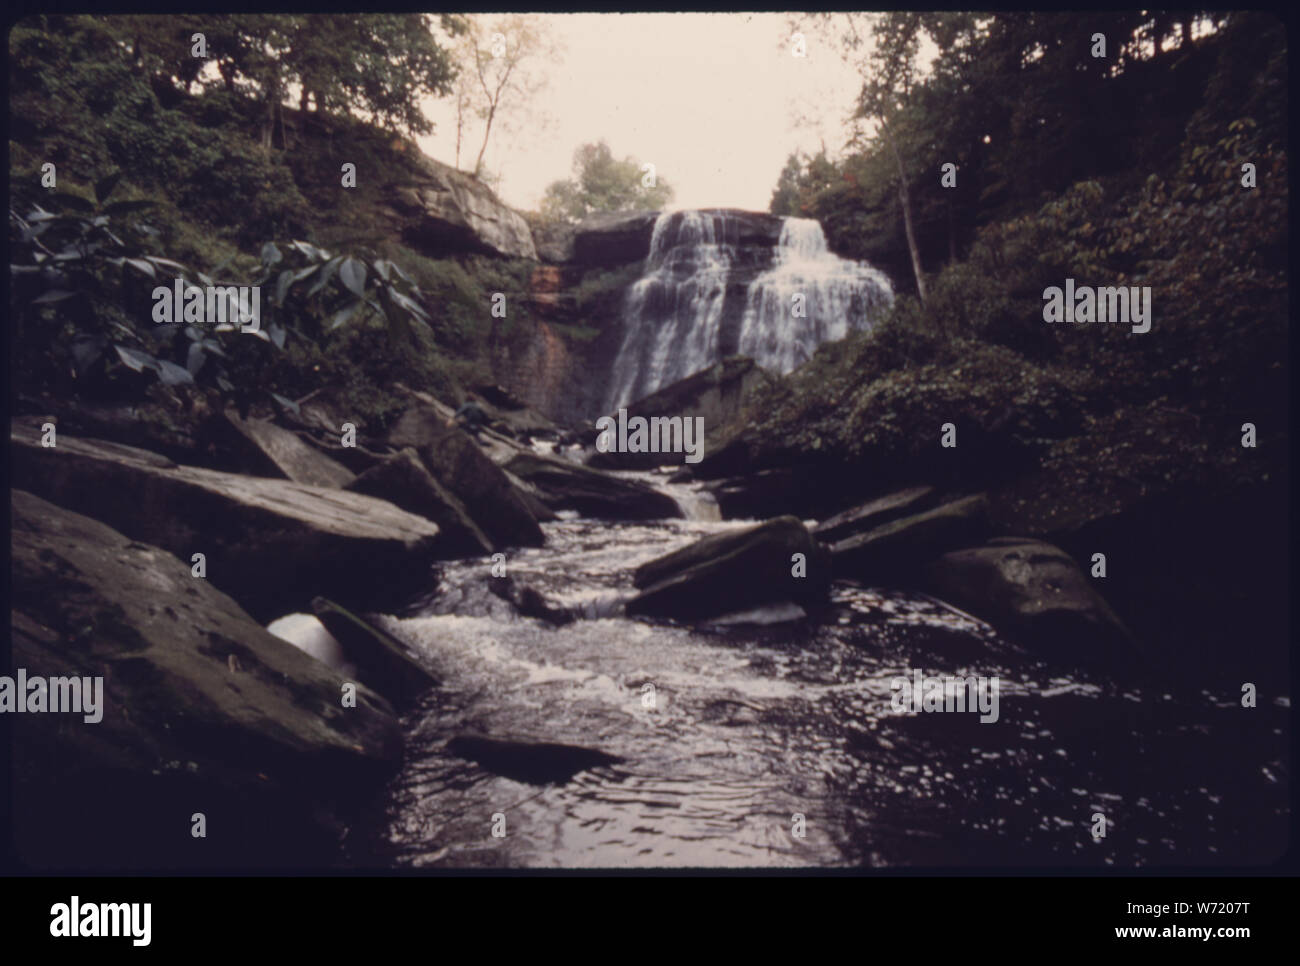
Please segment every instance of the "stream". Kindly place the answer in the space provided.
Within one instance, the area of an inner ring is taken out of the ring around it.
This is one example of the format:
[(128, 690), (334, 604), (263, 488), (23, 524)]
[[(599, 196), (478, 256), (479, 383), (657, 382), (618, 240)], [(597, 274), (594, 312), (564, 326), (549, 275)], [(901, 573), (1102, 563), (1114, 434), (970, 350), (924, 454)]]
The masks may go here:
[[(1234, 865), (1269, 861), (1288, 843), (1287, 698), (1261, 698), (1259, 708), (1243, 710), (1235, 693), (1170, 693), (1061, 673), (1001, 640), (987, 625), (928, 597), (836, 581), (821, 619), (691, 628), (622, 618), (615, 602), (631, 593), (634, 567), (706, 535), (749, 523), (719, 520), (706, 498), (647, 473), (631, 474), (671, 492), (695, 519), (622, 524), (573, 517), (545, 524), (547, 546), (508, 553), (508, 574), (553, 602), (580, 609), (586, 618), (558, 627), (524, 617), (488, 590), (490, 558), (441, 564), (427, 599), (403, 617), (382, 617), (384, 628), (412, 643), (442, 684), (405, 718), (407, 749), (403, 768), (345, 842), (349, 862), (363, 868), (532, 867), (868, 867)], [(577, 773), (567, 782), (539, 786), (499, 775), (446, 749), (448, 737), (466, 730), (498, 737), (582, 745), (624, 759)], [(977, 713), (909, 713), (895, 710), (890, 681), (918, 669), (928, 674), (999, 677), (999, 720), (982, 724)]]

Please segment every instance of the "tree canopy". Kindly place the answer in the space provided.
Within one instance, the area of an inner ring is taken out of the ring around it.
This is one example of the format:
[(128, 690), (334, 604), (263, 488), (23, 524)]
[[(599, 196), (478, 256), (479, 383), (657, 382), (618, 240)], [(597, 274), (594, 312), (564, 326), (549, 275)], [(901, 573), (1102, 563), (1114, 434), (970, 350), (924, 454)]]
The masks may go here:
[(632, 157), (615, 158), (608, 144), (603, 140), (581, 145), (573, 155), (573, 178), (553, 182), (546, 190), (542, 203), (542, 214), (548, 218), (576, 222), (596, 212), (615, 212), (664, 208), (674, 198), (674, 189), (649, 166)]

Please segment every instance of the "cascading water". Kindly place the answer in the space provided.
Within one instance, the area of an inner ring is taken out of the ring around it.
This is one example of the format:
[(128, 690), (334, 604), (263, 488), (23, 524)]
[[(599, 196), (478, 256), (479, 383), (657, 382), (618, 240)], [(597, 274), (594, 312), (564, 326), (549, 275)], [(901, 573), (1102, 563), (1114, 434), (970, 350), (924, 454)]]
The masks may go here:
[(737, 353), (752, 357), (762, 367), (785, 373), (808, 359), (817, 345), (869, 327), (894, 297), (887, 277), (867, 264), (843, 259), (830, 252), (819, 222), (808, 219), (781, 218), (779, 235), (772, 247), (776, 219), (766, 215), (718, 210), (662, 213), (655, 222), (645, 273), (629, 290), (623, 309), (624, 337), (611, 374), (606, 407), (609, 412)]
[(787, 218), (782, 227), (774, 266), (750, 284), (737, 352), (755, 359), (761, 366), (782, 373), (789, 372), (810, 358), (817, 345), (846, 337), (850, 331), (868, 327), (881, 308), (892, 303), (893, 295), (889, 280), (880, 272), (866, 264), (840, 258), (829, 251), (822, 228), (816, 220)]

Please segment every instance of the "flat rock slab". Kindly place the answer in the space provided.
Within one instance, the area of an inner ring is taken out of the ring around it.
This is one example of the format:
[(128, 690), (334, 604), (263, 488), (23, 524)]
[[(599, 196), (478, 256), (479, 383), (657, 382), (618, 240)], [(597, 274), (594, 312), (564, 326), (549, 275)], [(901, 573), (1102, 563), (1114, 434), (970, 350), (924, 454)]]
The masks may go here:
[[(165, 550), (132, 539), (101, 523), (16, 489), (11, 495), (13, 667), (33, 676), (103, 676), (102, 721), (90, 724), (79, 713), (6, 714), (15, 729), (16, 838), (39, 868), (62, 861), (130, 867), (274, 863), (324, 802), (349, 798), (353, 790), (374, 789), (401, 759), (401, 733), (388, 702), (268, 632), (233, 600)], [(191, 814), (204, 811), (215, 845), (207, 848), (189, 835)], [(343, 707), (344, 684), (356, 684), (356, 707)]]
[(911, 582), (921, 564), (945, 551), (971, 545), (984, 539), (988, 532), (987, 501), (983, 493), (949, 502), (927, 511), (898, 518), (832, 544), (830, 548), (837, 576), (889, 581), (895, 584)]
[(835, 543), (907, 515), (931, 509), (937, 501), (938, 493), (933, 486), (917, 486), (890, 493), (871, 501), (851, 508), (826, 519), (813, 528), (814, 536), (826, 543)]
[(346, 489), (387, 500), (402, 509), (436, 522), (441, 532), (439, 540), (440, 553), (449, 558), (489, 554), (494, 549), (491, 540), (475, 523), (461, 500), (432, 476), (413, 448), (408, 447), (363, 473), (347, 485)]
[(437, 551), (438, 526), (430, 521), (364, 494), (179, 465), (141, 449), (59, 435), (56, 448), (41, 447), (39, 433), (15, 421), (11, 429), (12, 484), (106, 523), (134, 539), (158, 545), (188, 563), (195, 552), (205, 554), (207, 579), (235, 598), (260, 621), (268, 622), (288, 612), (308, 609), (312, 598), (322, 593), (351, 606), (373, 609), (397, 604), (405, 594), (421, 590)]
[(356, 477), (352, 471), (306, 443), (293, 432), (264, 419), (243, 419), (233, 411), (226, 411), (225, 417), (233, 429), (254, 449), (264, 467), (295, 482), (330, 488), (343, 488)]
[[(811, 610), (824, 600), (830, 580), (830, 562), (827, 554), (797, 518), (786, 516), (746, 529), (709, 536), (670, 554), (645, 563), (635, 571), (633, 581), (642, 592), (626, 604), (626, 613), (696, 620), (744, 611), (787, 600)], [(795, 553), (804, 555), (805, 576), (795, 576)]]
[(628, 480), (557, 458), (551, 458), (528, 452), (521, 452), (506, 464), (506, 470), (538, 488), (542, 500), (553, 510), (574, 510), (588, 517), (617, 520), (648, 520), (682, 517), (681, 509), (671, 497), (639, 481)]
[(389, 433), (389, 443), (398, 448), (412, 447), (416, 450), (428, 471), (463, 503), (475, 523), (492, 541), (495, 548), (515, 546), (543, 546), (545, 538), (525, 499), (504, 472), (467, 433), (454, 426), (447, 426), (447, 418), (437, 408), (421, 402), (406, 411)]
[(404, 643), (363, 618), (324, 598), (318, 597), (313, 602), (313, 611), (324, 627), (342, 646), (347, 656), (358, 667), (358, 676), (401, 710), (409, 709), (424, 693), (438, 684), (437, 679), (422, 666)]

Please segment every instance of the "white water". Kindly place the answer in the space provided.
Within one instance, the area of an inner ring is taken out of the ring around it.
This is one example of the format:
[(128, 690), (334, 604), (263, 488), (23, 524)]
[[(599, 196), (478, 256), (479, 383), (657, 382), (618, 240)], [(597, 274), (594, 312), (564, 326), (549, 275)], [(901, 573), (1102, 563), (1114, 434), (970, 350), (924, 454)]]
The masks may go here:
[(820, 343), (845, 337), (850, 331), (869, 328), (894, 296), (886, 276), (867, 264), (843, 259), (830, 252), (818, 221), (784, 218), (778, 245), (770, 254), (771, 264), (749, 282), (744, 294), (738, 345), (723, 345), (722, 334), (728, 289), (742, 273), (770, 256), (763, 249), (739, 244), (741, 220), (728, 212), (685, 211), (661, 214), (655, 224), (645, 273), (629, 290), (623, 307), (624, 337), (612, 371), (606, 409), (610, 411), (706, 368), (732, 352), (748, 355), (765, 368), (785, 373), (807, 360)]
[[(868, 265), (843, 259), (829, 252), (821, 226), (816, 220), (788, 218), (784, 220), (775, 265), (749, 286), (738, 352), (756, 360), (761, 366), (784, 374), (806, 361), (819, 344), (845, 338), (851, 330), (868, 328), (878, 309), (893, 302), (892, 289), (886, 276)], [(803, 318), (795, 318), (796, 295), (804, 295)]]

